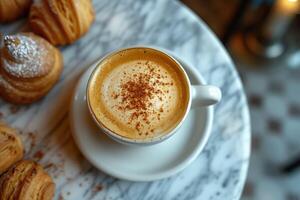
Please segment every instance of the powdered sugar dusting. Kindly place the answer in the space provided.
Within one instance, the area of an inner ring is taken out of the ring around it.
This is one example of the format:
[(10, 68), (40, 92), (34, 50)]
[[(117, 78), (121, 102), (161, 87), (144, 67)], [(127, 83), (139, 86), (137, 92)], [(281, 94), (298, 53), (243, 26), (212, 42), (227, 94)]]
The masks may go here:
[(45, 64), (49, 58), (47, 58), (48, 51), (42, 40), (37, 40), (37, 38), (34, 39), (30, 37), (30, 34), (16, 34), (18, 35), (4, 36), (4, 47), (8, 54), (12, 57), (11, 59), (3, 58), (2, 59), (3, 68), (11, 75), (16, 77), (27, 78), (31, 78), (43, 76), (49, 72), (49, 65)]
[(22, 61), (23, 59), (30, 60), (30, 57), (33, 56), (37, 56), (40, 52), (36, 51), (38, 50), (36, 42), (31, 39), (31, 38), (24, 36), (5, 36), (4, 38), (4, 42), (5, 46), (13, 57), (19, 61)]

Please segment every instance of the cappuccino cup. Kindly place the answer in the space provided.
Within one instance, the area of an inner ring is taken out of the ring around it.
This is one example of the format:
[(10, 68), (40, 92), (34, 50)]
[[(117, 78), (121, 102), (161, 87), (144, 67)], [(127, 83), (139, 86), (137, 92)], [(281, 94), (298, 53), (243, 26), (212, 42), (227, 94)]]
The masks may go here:
[(185, 120), (190, 110), (196, 107), (210, 106), (218, 103), (221, 99), (221, 92), (218, 87), (209, 85), (191, 85), (189, 78), (180, 63), (166, 51), (150, 47), (142, 46), (121, 49), (108, 54), (99, 61), (90, 76), (88, 82), (86, 92), (88, 108), (92, 117), (100, 129), (111, 138), (118, 142), (125, 144), (143, 146), (156, 144), (161, 142), (172, 136), (178, 130)]

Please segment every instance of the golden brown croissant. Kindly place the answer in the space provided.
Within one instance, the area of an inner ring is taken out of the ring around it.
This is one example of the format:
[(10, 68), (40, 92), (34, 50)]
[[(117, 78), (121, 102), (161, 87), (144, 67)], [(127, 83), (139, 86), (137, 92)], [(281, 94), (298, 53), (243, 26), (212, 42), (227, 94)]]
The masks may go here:
[(0, 179), (0, 199), (7, 200), (52, 200), (55, 190), (55, 185), (52, 180), (50, 176), (45, 172), (41, 166), (34, 162), (26, 160), (22, 160), (8, 170)]
[(29, 23), (32, 30), (37, 34), (41, 35), (54, 45), (60, 45), (69, 44), (73, 42), (79, 38), (88, 31), (89, 28), (94, 19), (94, 12), (91, 0), (40, 0), (32, 5), (29, 16)]
[(12, 21), (20, 17), (26, 13), (29, 9), (32, 2), (32, 0), (0, 0), (0, 22), (7, 22)]
[(23, 146), (21, 141), (15, 130), (0, 122), (0, 175), (7, 170), (10, 166), (14, 164), (18, 161), (22, 159), (23, 155)]
[(20, 104), (24, 104), (31, 103), (38, 100), (47, 94), (50, 89), (52, 88), (59, 78), (61, 73), (63, 64), (62, 60), (62, 56), (59, 50), (42, 38), (31, 33), (19, 33), (19, 34), (8, 36), (4, 36), (4, 45), (0, 51), (1, 55), (0, 60), (0, 96), (11, 103)]

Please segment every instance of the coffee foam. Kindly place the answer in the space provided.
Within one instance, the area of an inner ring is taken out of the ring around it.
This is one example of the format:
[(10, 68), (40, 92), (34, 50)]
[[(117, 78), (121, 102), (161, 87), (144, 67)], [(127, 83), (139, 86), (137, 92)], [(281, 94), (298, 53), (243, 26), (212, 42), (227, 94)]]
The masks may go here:
[(89, 102), (97, 120), (108, 129), (119, 135), (133, 139), (143, 139), (161, 136), (167, 133), (179, 123), (184, 115), (188, 105), (189, 93), (187, 80), (175, 61), (160, 52), (150, 49), (132, 48), (113, 55), (101, 62), (95, 71), (91, 79), (88, 94)]

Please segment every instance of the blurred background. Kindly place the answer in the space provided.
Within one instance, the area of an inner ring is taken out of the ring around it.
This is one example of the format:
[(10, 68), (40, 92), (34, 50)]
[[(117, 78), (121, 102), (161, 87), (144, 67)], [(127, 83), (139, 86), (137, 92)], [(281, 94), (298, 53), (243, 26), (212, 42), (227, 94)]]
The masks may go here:
[(252, 152), (247, 181), (243, 194), (242, 200), (300, 200), (300, 15), (300, 0), (184, 0), (180, 0), (201, 17), (221, 40), (233, 59), (242, 79), (250, 107), (252, 130)]

